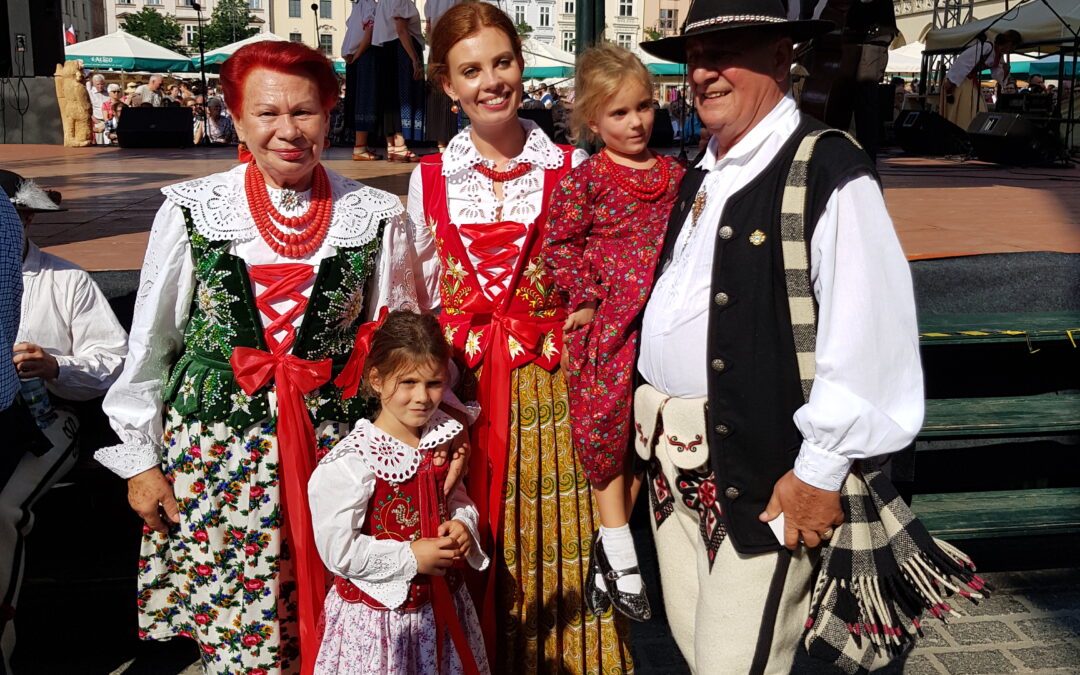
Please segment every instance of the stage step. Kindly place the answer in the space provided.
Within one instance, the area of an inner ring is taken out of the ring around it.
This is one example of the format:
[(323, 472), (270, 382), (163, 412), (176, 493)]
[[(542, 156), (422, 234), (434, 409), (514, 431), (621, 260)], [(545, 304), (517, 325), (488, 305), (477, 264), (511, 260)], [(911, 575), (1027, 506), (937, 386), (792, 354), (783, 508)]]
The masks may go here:
[(1080, 340), (1080, 312), (1071, 311), (1067, 312), (1048, 312), (980, 314), (944, 314), (920, 315), (918, 319), (921, 344), (925, 346), (933, 345), (1060, 340), (1069, 340), (1075, 348)]
[(1080, 431), (1080, 394), (1041, 394), (1032, 396), (930, 399), (926, 400), (926, 412), (923, 427), (919, 435), (921, 439), (949, 437), (988, 437), (1039, 434), (1056, 434)]
[(912, 508), (933, 536), (951, 540), (956, 539), (990, 538), (1012, 536), (1036, 536), (1080, 533), (1080, 488), (1049, 488), (1031, 490), (920, 494), (913, 497)]

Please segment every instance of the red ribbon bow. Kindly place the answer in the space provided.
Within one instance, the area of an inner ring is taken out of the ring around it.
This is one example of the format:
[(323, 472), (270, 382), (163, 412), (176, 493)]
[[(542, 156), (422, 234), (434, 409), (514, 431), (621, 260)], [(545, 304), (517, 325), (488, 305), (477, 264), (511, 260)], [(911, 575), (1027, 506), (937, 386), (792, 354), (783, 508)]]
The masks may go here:
[(363, 376), (364, 364), (369, 353), (375, 332), (383, 325), (389, 312), (388, 307), (384, 306), (379, 312), (376, 320), (362, 324), (358, 329), (352, 352), (346, 365), (333, 383), (342, 390), (342, 399), (346, 400), (356, 395)]
[(282, 485), (282, 505), (286, 533), (295, 561), (299, 600), (298, 605), (302, 666), (304, 674), (312, 672), (321, 639), (317, 622), (320, 616), (327, 583), (327, 575), (315, 546), (306, 488), (307, 481), (314, 468), (316, 440), (312, 420), (303, 397), (330, 379), (332, 360), (310, 361), (291, 354), (277, 354), (247, 347), (235, 347), (230, 358), (235, 380), (248, 395), (252, 395), (274, 379), (278, 404), (277, 439), (280, 459), (279, 478)]

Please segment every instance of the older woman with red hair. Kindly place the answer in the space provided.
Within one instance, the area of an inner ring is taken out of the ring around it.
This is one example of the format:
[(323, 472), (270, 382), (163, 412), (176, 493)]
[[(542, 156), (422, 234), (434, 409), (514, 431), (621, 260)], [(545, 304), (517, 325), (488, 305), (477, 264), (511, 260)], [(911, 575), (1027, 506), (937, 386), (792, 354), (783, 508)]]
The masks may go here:
[[(165, 200), (151, 229), (124, 371), (103, 404), (122, 443), (97, 452), (96, 459), (128, 481), (129, 501), (145, 522), (138, 581), (141, 638), (164, 639), (179, 635), (198, 640), (207, 673), (277, 673), (310, 670), (319, 646), (317, 623), (327, 580), (313, 541), (305, 488), (319, 452), (336, 443), (367, 410), (365, 400), (345, 397), (335, 381), (350, 356), (359, 325), (379, 306), (401, 307), (416, 303), (405, 280), (411, 249), (399, 199), (326, 170), (319, 163), (339, 85), (328, 59), (302, 44), (262, 42), (239, 49), (221, 68), (222, 83), (237, 131), (250, 152), (250, 160), (226, 172), (164, 187)], [(394, 238), (399, 260), (383, 253)]]

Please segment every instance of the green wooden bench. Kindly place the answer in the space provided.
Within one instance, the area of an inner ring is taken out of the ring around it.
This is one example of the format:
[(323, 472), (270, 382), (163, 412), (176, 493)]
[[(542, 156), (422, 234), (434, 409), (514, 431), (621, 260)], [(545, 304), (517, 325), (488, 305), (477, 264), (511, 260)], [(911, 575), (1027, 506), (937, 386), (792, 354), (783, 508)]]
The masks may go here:
[[(1080, 487), (1001, 491), (918, 494), (913, 496), (913, 508), (933, 535), (947, 539), (959, 539), (1080, 533)], [(1080, 432), (1080, 394), (1055, 392), (1034, 395), (928, 399), (923, 427), (918, 437), (924, 449), (939, 447), (932, 441), (1065, 436)], [(1080, 348), (1080, 312), (932, 315), (919, 317), (920, 343), (924, 350), (940, 345), (985, 345), (1014, 342), (1026, 343), (1026, 353), (1036, 354), (1050, 341), (1066, 342), (1073, 348)]]
[(912, 507), (932, 535), (946, 539), (963, 539), (995, 537), (1070, 534), (1080, 532), (1080, 488), (1048, 488), (1034, 490), (974, 492), (914, 495)]

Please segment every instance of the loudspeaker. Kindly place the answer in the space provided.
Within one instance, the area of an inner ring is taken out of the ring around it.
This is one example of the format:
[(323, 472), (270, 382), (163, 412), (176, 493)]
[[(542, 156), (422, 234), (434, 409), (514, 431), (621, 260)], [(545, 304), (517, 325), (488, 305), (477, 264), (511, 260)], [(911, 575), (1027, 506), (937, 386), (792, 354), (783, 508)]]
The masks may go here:
[(191, 146), (193, 142), (193, 112), (191, 108), (183, 107), (125, 107), (121, 114), (117, 129), (117, 141), (122, 148), (177, 148)]
[(669, 111), (661, 108), (662, 109), (654, 109), (654, 122), (650, 138), (648, 144), (651, 147), (661, 147), (665, 148), (670, 147), (674, 144), (674, 132)]
[(968, 140), (963, 129), (945, 119), (936, 113), (923, 111), (901, 111), (893, 124), (897, 140), (906, 153), (918, 155), (931, 156), (954, 154), (965, 154), (968, 149)]
[(31, 28), (32, 56), (33, 76), (53, 76), (57, 65), (64, 63), (65, 59), (61, 4), (59, 0), (32, 0), (28, 5)]
[(969, 127), (968, 132), (976, 157), (984, 161), (1002, 164), (1019, 165), (1046, 163), (1057, 157), (1060, 149), (1056, 134), (1044, 125), (1038, 125), (1021, 115), (1012, 113), (993, 113), (983, 112), (976, 116)]

